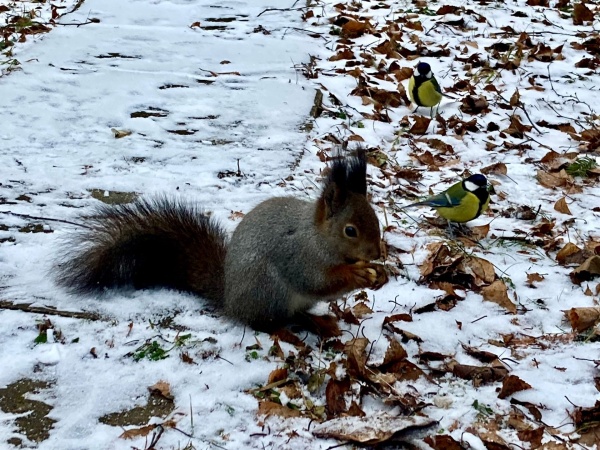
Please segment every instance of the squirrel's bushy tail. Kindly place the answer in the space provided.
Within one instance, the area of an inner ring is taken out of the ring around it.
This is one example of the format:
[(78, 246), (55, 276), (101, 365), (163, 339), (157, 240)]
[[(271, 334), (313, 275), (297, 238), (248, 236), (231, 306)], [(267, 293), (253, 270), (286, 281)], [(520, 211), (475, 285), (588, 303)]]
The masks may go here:
[(130, 286), (137, 289), (161, 286), (192, 292), (218, 303), (222, 302), (224, 294), (224, 264), (226, 252), (226, 233), (218, 223), (204, 214), (198, 207), (165, 197), (159, 197), (147, 200), (138, 200), (132, 204), (100, 206), (93, 215), (84, 218), (86, 227), (69, 239), (58, 265), (57, 281), (77, 293), (89, 293), (111, 288)]

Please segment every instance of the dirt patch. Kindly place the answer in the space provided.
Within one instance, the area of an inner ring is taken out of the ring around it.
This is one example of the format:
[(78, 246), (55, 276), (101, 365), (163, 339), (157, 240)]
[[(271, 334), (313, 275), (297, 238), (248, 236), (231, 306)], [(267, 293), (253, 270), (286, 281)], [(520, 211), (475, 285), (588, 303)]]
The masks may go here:
[(136, 200), (138, 196), (135, 192), (128, 192), (110, 191), (99, 189), (92, 189), (89, 194), (94, 198), (104, 203), (112, 205), (117, 204), (123, 204), (130, 203)]
[[(49, 433), (56, 421), (47, 417), (53, 407), (40, 401), (26, 398), (27, 394), (37, 394), (42, 390), (47, 389), (51, 386), (50, 383), (25, 378), (17, 381), (0, 390), (0, 409), (6, 413), (21, 414), (22, 416), (16, 418), (14, 422), (19, 433), (24, 434), (30, 441), (37, 442), (41, 442), (45, 440), (49, 437)], [(22, 444), (22, 440), (17, 437), (12, 437), (7, 442), (13, 445), (18, 446)]]
[(99, 418), (99, 422), (113, 426), (139, 426), (148, 424), (152, 417), (157, 417), (164, 418), (170, 414), (174, 409), (174, 404), (172, 400), (164, 397), (155, 393), (151, 393), (145, 406), (138, 406), (129, 410), (108, 414)]

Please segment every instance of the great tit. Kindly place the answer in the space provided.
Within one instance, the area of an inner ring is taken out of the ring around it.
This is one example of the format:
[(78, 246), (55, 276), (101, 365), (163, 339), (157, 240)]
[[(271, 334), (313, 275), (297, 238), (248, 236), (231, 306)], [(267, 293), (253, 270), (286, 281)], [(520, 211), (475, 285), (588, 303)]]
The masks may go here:
[(490, 198), (488, 187), (487, 178), (481, 174), (475, 174), (453, 185), (445, 191), (421, 201), (406, 206), (401, 209), (414, 206), (429, 206), (434, 208), (441, 217), (451, 222), (464, 223), (472, 220), (476, 218), (488, 208)]
[(421, 106), (427, 107), (431, 108), (431, 113), (433, 116), (433, 108), (441, 102), (443, 94), (442, 95), (441, 89), (433, 73), (429, 64), (424, 62), (419, 62), (413, 75), (409, 81), (409, 94), (410, 98), (417, 106), (416, 110)]

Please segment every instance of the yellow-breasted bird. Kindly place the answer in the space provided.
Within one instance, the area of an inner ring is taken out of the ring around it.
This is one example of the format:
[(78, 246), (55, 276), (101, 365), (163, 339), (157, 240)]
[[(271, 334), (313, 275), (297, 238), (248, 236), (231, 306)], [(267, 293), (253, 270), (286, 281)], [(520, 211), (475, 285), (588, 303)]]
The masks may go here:
[(409, 81), (409, 94), (411, 101), (417, 105), (415, 111), (421, 106), (427, 107), (431, 108), (431, 113), (433, 116), (433, 108), (441, 102), (443, 94), (442, 95), (441, 89), (433, 73), (429, 64), (424, 62), (419, 62), (413, 75)]
[(411, 204), (404, 207), (402, 209), (414, 206), (429, 206), (434, 208), (441, 217), (451, 222), (464, 223), (472, 220), (476, 218), (488, 208), (490, 198), (487, 179), (483, 174), (475, 174), (453, 185), (444, 192), (432, 196), (422, 201)]

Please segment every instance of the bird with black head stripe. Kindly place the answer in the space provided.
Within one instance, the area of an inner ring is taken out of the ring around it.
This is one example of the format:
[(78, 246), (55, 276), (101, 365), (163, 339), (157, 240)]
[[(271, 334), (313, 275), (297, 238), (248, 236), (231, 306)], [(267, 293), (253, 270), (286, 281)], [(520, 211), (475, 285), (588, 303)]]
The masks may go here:
[(438, 194), (429, 197), (424, 200), (404, 206), (402, 209), (415, 206), (429, 206), (435, 209), (439, 216), (447, 220), (450, 227), (450, 222), (460, 223), (465, 223), (475, 219), (488, 209), (490, 197), (487, 178), (481, 174), (474, 174), (465, 179), (456, 183), (446, 190)]
[(433, 111), (434, 107), (440, 104), (443, 96), (441, 89), (433, 73), (429, 64), (424, 62), (419, 62), (412, 76), (409, 81), (409, 94), (411, 101), (417, 105), (415, 111), (421, 106), (431, 108), (431, 114), (433, 117)]

